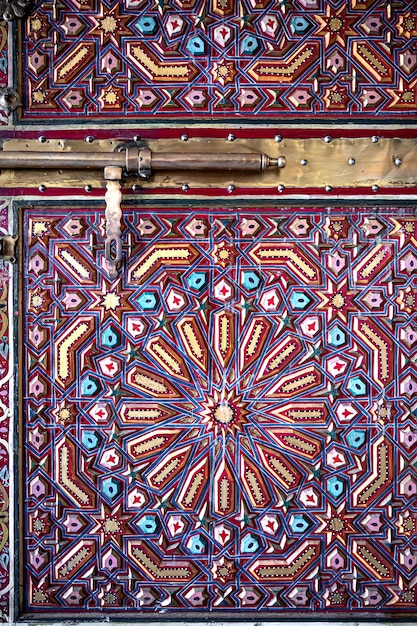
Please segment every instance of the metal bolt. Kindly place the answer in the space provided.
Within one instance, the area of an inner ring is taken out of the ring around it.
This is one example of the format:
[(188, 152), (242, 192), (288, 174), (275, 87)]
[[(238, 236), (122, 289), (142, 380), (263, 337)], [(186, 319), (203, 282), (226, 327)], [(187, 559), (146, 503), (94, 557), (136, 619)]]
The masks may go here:
[(183, 184), (182, 186), (182, 190), (186, 192), (189, 190), (189, 185), (187, 184)]
[(307, 159), (301, 159), (300, 163), (301, 163), (302, 166), (306, 166), (308, 163)]
[(377, 192), (378, 192), (379, 188), (379, 186), (375, 184), (375, 185), (372, 186), (372, 191)]
[(232, 193), (235, 189), (235, 185), (231, 184), (227, 187), (227, 191), (230, 193)]
[(282, 136), (280, 135), (276, 135), (275, 138), (275, 142), (280, 143), (282, 142)]
[(86, 136), (85, 141), (88, 143), (93, 143), (94, 141), (94, 137), (89, 135), (90, 136)]
[(188, 134), (182, 134), (181, 137), (181, 141), (185, 142), (188, 141)]
[(354, 158), (349, 158), (348, 163), (348, 164), (352, 166), (355, 165), (356, 162)]
[(85, 187), (85, 191), (87, 192), (91, 192), (92, 190), (92, 186), (91, 184), (87, 184)]
[(40, 192), (44, 192), (46, 190), (46, 186), (42, 184), (38, 186), (38, 188)]
[(326, 143), (330, 143), (332, 141), (332, 137), (330, 135), (326, 135), (324, 138), (324, 140)]
[(45, 143), (47, 140), (45, 136), (39, 136), (38, 141), (41, 143)]
[(227, 139), (232, 142), (235, 141), (236, 138), (234, 134), (230, 133), (229, 132)]
[(328, 192), (331, 192), (333, 189), (334, 188), (330, 185), (326, 185), (325, 189), (327, 193)]
[(396, 157), (394, 163), (395, 161), (395, 165), (399, 167), (402, 163), (402, 159), (400, 157)]
[(285, 190), (285, 186), (283, 184), (279, 184), (278, 186), (278, 190), (279, 192), (283, 192)]
[(132, 191), (137, 192), (135, 191), (139, 191), (140, 187), (138, 184), (134, 184), (132, 187)]
[(371, 141), (374, 143), (378, 143), (379, 139), (379, 137), (374, 135), (374, 136), (371, 137)]

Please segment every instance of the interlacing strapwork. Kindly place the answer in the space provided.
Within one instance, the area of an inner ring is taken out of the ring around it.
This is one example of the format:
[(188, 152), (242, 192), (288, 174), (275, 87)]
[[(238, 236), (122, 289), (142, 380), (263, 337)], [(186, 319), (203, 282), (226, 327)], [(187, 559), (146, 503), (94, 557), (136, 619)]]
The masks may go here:
[(82, 610), (174, 612), (240, 609), (244, 611), (392, 611), (399, 613), (415, 610), (416, 533), (417, 529), (415, 457), (417, 443), (415, 366), (417, 287), (417, 220), (409, 209), (309, 209), (171, 210), (153, 207), (148, 213), (124, 209), (124, 271), (111, 283), (104, 264), (104, 216), (94, 209), (25, 209), (25, 387), (24, 391), (25, 467), (25, 609), (31, 612), (76, 612)]

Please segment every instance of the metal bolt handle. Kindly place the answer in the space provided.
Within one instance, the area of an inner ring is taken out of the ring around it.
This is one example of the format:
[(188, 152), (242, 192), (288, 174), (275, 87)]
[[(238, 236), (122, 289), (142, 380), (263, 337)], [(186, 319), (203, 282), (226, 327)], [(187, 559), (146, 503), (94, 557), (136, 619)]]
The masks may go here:
[(121, 206), (122, 196), (120, 183), (123, 172), (122, 168), (114, 167), (108, 167), (104, 169), (104, 174), (107, 181), (107, 190), (105, 196), (106, 207), (105, 211), (106, 223), (106, 231), (107, 237), (105, 243), (105, 255), (106, 263), (110, 278), (113, 280), (118, 277), (118, 266), (122, 260), (122, 250), (121, 229), (122, 211)]

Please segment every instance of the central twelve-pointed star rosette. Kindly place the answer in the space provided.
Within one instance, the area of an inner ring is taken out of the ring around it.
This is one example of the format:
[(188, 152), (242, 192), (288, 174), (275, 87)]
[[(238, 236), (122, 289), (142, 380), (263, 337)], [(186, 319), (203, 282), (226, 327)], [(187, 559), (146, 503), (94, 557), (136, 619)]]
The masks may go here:
[[(242, 497), (251, 508), (263, 509), (272, 504), (278, 505), (300, 486), (312, 466), (321, 461), (323, 430), (329, 416), (326, 377), (319, 365), (311, 359), (313, 342), (306, 347), (302, 338), (286, 328), (286, 318), (272, 318), (258, 313), (242, 321), (242, 314), (230, 309), (222, 309), (208, 315), (206, 328), (194, 315), (184, 315), (177, 324), (178, 335), (175, 342), (165, 333), (154, 334), (144, 346), (145, 359), (130, 369), (127, 381), (149, 400), (124, 401), (122, 411), (126, 421), (142, 424), (140, 432), (126, 438), (127, 452), (133, 463), (141, 465), (141, 472), (150, 488), (160, 496), (168, 491), (181, 509), (191, 512), (201, 509), (201, 500), (208, 496), (207, 488), (209, 483), (211, 512), (221, 516), (236, 513), (236, 504)], [(319, 329), (320, 319), (311, 317), (303, 323), (308, 333), (308, 327)]]

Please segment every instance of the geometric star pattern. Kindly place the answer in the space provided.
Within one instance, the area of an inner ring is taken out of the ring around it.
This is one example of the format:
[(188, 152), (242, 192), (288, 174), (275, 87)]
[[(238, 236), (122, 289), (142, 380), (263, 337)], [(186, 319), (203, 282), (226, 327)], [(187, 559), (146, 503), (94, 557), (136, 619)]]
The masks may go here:
[(417, 19), (414, 2), (369, 0), (353, 1), (287, 0), (74, 0), (62, 0), (58, 3), (38, 2), (21, 32), (23, 54), (19, 55), (24, 96), (23, 120), (49, 119), (53, 115), (55, 125), (61, 120), (91, 121), (92, 117), (118, 119), (220, 118), (241, 114), (247, 119), (272, 118), (331, 119), (415, 118), (417, 107)]
[(23, 390), (24, 466), (23, 605), (30, 614), (75, 614), (83, 611), (183, 614), (258, 611), (269, 615), (350, 612), (359, 616), (373, 611), (406, 615), (416, 608), (417, 518), (417, 443), (415, 346), (417, 341), (417, 220), (411, 208), (343, 208), (217, 209), (124, 208), (124, 268), (112, 282), (104, 265), (103, 215), (100, 209), (57, 206), (50, 208), (23, 208), (24, 258), (23, 295), (25, 372)]

